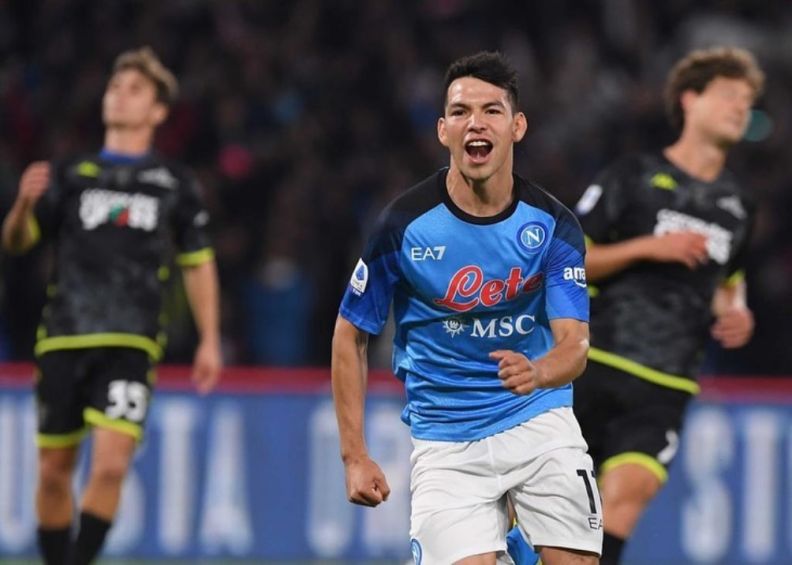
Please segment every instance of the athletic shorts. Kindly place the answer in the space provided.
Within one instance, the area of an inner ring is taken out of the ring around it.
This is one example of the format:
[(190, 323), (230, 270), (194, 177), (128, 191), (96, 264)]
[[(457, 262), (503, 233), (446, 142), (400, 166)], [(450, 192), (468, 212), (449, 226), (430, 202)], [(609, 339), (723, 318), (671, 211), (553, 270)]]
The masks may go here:
[(606, 365), (589, 360), (587, 370), (574, 383), (574, 410), (588, 444), (590, 453), (600, 474), (622, 463), (635, 463), (644, 465), (664, 483), (667, 478), (668, 468), (677, 452), (685, 410), (692, 397), (689, 393), (659, 385)]
[(602, 510), (591, 459), (586, 453), (586, 445), (571, 408), (560, 408), (549, 411), (513, 428), (480, 440), (469, 442), (428, 441), (413, 438), (411, 488), (412, 496), (411, 535), (414, 560), (418, 565), (449, 565), (467, 556), (495, 552), (499, 563), (512, 563), (506, 552), (506, 535), (511, 526), (508, 520), (507, 497), (513, 502), (522, 534), (535, 547), (547, 546), (581, 550), (599, 554), (602, 546)]
[(38, 373), (35, 385), (38, 419), (38, 431), (37, 442), (40, 447), (68, 447), (80, 443), (90, 425), (115, 430), (141, 440), (148, 410), (154, 376), (153, 362), (145, 351), (133, 348), (115, 347), (92, 348), (50, 351), (37, 359)]

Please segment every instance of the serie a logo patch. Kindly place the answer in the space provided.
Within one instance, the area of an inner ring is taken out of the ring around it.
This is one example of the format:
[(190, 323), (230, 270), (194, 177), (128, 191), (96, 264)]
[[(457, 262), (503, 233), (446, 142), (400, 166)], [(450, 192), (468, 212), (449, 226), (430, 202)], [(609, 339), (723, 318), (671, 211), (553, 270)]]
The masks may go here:
[(369, 274), (367, 264), (360, 258), (354, 270), (350, 281), (350, 285), (356, 294), (361, 295), (365, 292)]

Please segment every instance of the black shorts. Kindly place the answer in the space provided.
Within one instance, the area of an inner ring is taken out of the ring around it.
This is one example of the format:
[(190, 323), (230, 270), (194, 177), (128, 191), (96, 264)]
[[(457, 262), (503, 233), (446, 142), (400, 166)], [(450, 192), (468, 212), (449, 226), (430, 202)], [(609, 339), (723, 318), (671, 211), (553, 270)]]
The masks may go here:
[(38, 417), (38, 431), (37, 442), (40, 447), (66, 447), (78, 444), (90, 426), (112, 429), (140, 440), (148, 411), (154, 377), (154, 363), (145, 351), (132, 348), (118, 347), (93, 348), (51, 351), (38, 358), (38, 372), (35, 388)]
[(580, 424), (596, 469), (603, 472), (621, 463), (636, 463), (644, 465), (664, 482), (667, 478), (667, 470), (677, 451), (686, 408), (693, 395), (688, 393), (656, 384), (609, 366), (589, 360), (586, 372), (574, 382), (574, 411)]

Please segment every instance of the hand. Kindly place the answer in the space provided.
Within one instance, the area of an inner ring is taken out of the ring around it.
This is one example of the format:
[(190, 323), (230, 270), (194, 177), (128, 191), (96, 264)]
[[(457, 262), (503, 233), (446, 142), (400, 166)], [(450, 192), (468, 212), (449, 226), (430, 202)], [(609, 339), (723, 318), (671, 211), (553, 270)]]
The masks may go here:
[(723, 348), (738, 348), (744, 346), (750, 339), (753, 333), (754, 327), (754, 319), (751, 310), (745, 307), (731, 307), (718, 316), (716, 321), (711, 330), (712, 337), (720, 343)]
[(48, 162), (44, 161), (32, 162), (24, 171), (19, 182), (19, 189), (17, 198), (20, 203), (28, 207), (33, 207), (48, 189), (50, 181), (50, 166)]
[(374, 507), (387, 500), (390, 494), (390, 488), (384, 474), (378, 465), (366, 455), (345, 461), (345, 471), (347, 495), (350, 502), (360, 505)]
[(689, 231), (667, 233), (662, 235), (652, 236), (650, 240), (648, 255), (648, 259), (659, 262), (677, 262), (682, 263), (692, 270), (703, 264), (708, 263), (709, 255), (707, 248), (707, 238), (701, 234)]
[(498, 350), (490, 353), (489, 357), (498, 361), (498, 376), (502, 380), (504, 387), (508, 389), (515, 394), (522, 395), (527, 395), (537, 388), (541, 387), (543, 375), (539, 367), (528, 359), (525, 355), (509, 350)]
[(219, 380), (222, 364), (222, 360), (219, 343), (215, 341), (202, 340), (196, 351), (193, 364), (192, 379), (195, 384), (196, 388), (200, 394), (206, 394), (213, 390)]

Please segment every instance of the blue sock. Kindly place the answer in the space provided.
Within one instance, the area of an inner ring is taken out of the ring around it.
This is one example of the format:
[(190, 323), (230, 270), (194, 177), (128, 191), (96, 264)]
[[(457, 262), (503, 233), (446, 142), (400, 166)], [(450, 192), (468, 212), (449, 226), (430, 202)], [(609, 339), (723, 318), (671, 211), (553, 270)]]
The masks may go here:
[(539, 555), (535, 552), (533, 547), (524, 539), (519, 529), (516, 525), (507, 535), (507, 549), (508, 553), (514, 561), (516, 565), (536, 565), (539, 561)]

